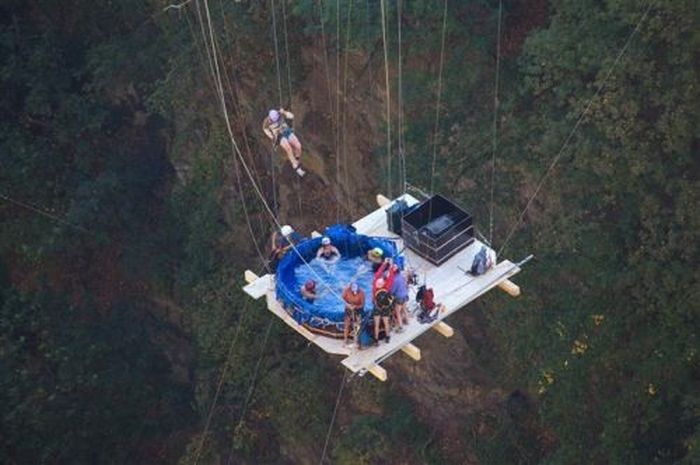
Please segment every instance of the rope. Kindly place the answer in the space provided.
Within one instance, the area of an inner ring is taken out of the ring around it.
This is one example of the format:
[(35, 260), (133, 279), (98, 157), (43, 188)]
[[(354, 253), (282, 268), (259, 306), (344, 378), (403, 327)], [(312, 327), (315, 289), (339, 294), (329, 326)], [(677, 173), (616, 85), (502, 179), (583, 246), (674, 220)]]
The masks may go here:
[(439, 122), (441, 99), (442, 85), (444, 62), (444, 57), (446, 33), (447, 11), (447, 0), (444, 0), (442, 34), (438, 83), (436, 109), (433, 136), (433, 150), (431, 167), (430, 190), (431, 195), (434, 194), (434, 180), (436, 167), (437, 137)]
[(404, 128), (403, 99), (402, 76), (402, 0), (397, 0), (397, 18), (398, 40), (398, 152), (400, 164), (399, 175), (399, 181), (402, 194), (406, 192), (406, 168), (405, 151)]
[(0, 192), (0, 197), (7, 202), (21, 207), (62, 224), (72, 228), (83, 233), (99, 237), (97, 234), (81, 226), (73, 224), (58, 216), (48, 212), (40, 208), (28, 203), (14, 199)]
[(620, 60), (648, 14), (655, 0), (650, 0), (644, 13), (629, 36), (610, 67), (602, 82), (594, 94), (588, 101), (586, 106), (579, 116), (575, 124), (556, 155), (541, 178), (533, 194), (528, 200), (525, 207), (520, 213), (516, 222), (510, 230), (503, 244), (497, 253), (498, 257), (504, 251), (515, 231), (521, 224), (526, 213), (543, 186), (546, 180), (553, 171), (578, 128), (590, 109), (594, 100), (596, 99), (606, 84)]
[(275, 6), (275, 0), (270, 0), (271, 8), (271, 12), (273, 27), (273, 35), (275, 56), (277, 75), (277, 80), (279, 100), (279, 106), (282, 107), (283, 105), (283, 99), (281, 78), (281, 74), (279, 57), (278, 42), (276, 21)]
[(292, 90), (291, 73), (290, 56), (288, 42), (287, 23), (286, 6), (285, 8), (286, 0), (282, 0), (281, 3), (282, 6), (283, 22), (284, 39), (285, 47), (286, 62), (287, 78), (289, 101), (289, 106), (291, 109), (292, 103)]
[[(340, 115), (340, 78), (340, 22), (340, 0), (336, 0), (336, 5), (336, 112)], [(335, 138), (336, 149), (335, 153), (336, 175), (336, 180), (335, 191), (336, 199), (340, 200), (340, 167), (341, 151), (340, 153), (341, 124), (336, 125)], [(340, 219), (340, 202), (336, 202), (336, 223), (339, 223)]]
[(386, 99), (387, 103), (386, 108), (387, 134), (387, 194), (391, 199), (392, 193), (391, 187), (392, 183), (391, 152), (391, 128), (390, 105), (390, 89), (388, 63), (387, 35), (386, 28), (386, 7), (385, 0), (381, 0), (380, 4), (381, 10), (382, 28), (382, 32), (384, 55), (385, 81), (386, 91)]
[(327, 449), (331, 435), (337, 413), (342, 395), (343, 390), (346, 383), (347, 377), (347, 370), (343, 369), (343, 376), (337, 397), (330, 424), (327, 432), (321, 457), (318, 465), (323, 465), (326, 455)]
[(496, 65), (494, 91), (494, 105), (492, 145), (491, 170), (490, 206), (489, 209), (489, 244), (493, 244), (494, 204), (495, 176), (496, 172), (495, 161), (496, 163), (497, 140), (498, 120), (499, 98), (500, 56), (501, 50), (501, 34), (502, 12), (502, 0), (499, 0), (497, 38)]
[(229, 346), (224, 367), (220, 375), (212, 403), (209, 409), (202, 434), (200, 436), (200, 440), (196, 450), (193, 465), (195, 465), (199, 462), (205, 441), (206, 435), (210, 426), (214, 411), (217, 403), (227, 374), (230, 368), (233, 355), (233, 351), (239, 336), (244, 316), (249, 313), (248, 311), (250, 300), (246, 300), (238, 320), (238, 324), (232, 340)]
[[(261, 191), (260, 187), (256, 184), (250, 169), (247, 164), (235, 140), (226, 102), (223, 93), (223, 87), (219, 70), (218, 57), (214, 53), (214, 62), (216, 73), (218, 95), (225, 123), (234, 152), (238, 157), (256, 193), (260, 199), (265, 209), (273, 221), (276, 228), (281, 230), (281, 224), (280, 224)], [(316, 271), (310, 266), (308, 262), (299, 251), (296, 246), (292, 243), (291, 248), (299, 257), (304, 264), (308, 267), (321, 284), (329, 290), (336, 298), (342, 302), (342, 297), (325, 282)], [(204, 0), (207, 17), (211, 47), (215, 50), (215, 46), (216, 42), (213, 35), (213, 32), (208, 4), (208, 0)]]
[(345, 188), (349, 189), (350, 186), (348, 172), (347, 149), (346, 126), (345, 122), (347, 111), (347, 95), (348, 73), (348, 64), (349, 46), (351, 34), (351, 19), (353, 4), (353, 0), (350, 0), (347, 16), (346, 27), (345, 53), (344, 58), (344, 65), (343, 78), (344, 76), (343, 93), (342, 124), (343, 131), (342, 136), (343, 170), (345, 177)]
[[(267, 343), (270, 333), (272, 327), (273, 319), (270, 318), (260, 350), (260, 354), (255, 366), (254, 371), (249, 383), (249, 387), (243, 406), (239, 421), (234, 431), (239, 431), (244, 422), (248, 407), (254, 391), (256, 379), (257, 379)], [(232, 442), (226, 463), (228, 465), (230, 464), (232, 458), (234, 447), (234, 443)]]

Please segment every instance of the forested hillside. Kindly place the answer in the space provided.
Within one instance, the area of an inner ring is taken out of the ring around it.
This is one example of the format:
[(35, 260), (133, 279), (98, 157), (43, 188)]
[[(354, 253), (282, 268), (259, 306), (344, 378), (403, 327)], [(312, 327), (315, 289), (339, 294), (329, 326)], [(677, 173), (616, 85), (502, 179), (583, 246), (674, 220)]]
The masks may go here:
[[(700, 237), (700, 4), (695, 0), (297, 0), (192, 0), (170, 3), (163, 0), (0, 0), (0, 462), (10, 464), (425, 464), (700, 464)], [(451, 197), (475, 214), (477, 226), (504, 258), (535, 257), (516, 278), (524, 293), (517, 300), (492, 292), (449, 318), (458, 333), (449, 341), (429, 334), (417, 339), (425, 358), (418, 363), (396, 356), (385, 364), (391, 374), (386, 384), (367, 377), (347, 379), (336, 359), (310, 345), (241, 291), (244, 270), (264, 271), (274, 222), (262, 198), (280, 223), (292, 223), (306, 234), (336, 222), (350, 222), (374, 209), (374, 194), (400, 195), (406, 184)], [(282, 105), (294, 112), (307, 175), (299, 180), (281, 154), (275, 154), (259, 128), (269, 108)]]

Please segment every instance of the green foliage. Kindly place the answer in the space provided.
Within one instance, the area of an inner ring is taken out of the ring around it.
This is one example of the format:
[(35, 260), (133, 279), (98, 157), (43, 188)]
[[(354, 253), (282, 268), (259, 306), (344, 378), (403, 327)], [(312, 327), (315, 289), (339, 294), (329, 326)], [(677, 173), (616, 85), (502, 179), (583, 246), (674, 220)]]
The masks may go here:
[(337, 464), (359, 464), (394, 463), (401, 460), (401, 456), (406, 455), (412, 461), (428, 464), (444, 463), (444, 459), (438, 450), (433, 447), (434, 438), (428, 427), (415, 415), (415, 405), (405, 397), (390, 392), (385, 395), (382, 403), (385, 407), (384, 415), (360, 415), (355, 417), (352, 422), (342, 433), (337, 445), (332, 451)]
[(168, 364), (163, 355), (153, 346), (132, 305), (126, 303), (116, 308), (106, 317), (100, 317), (90, 306), (76, 307), (49, 293), (25, 296), (5, 287), (0, 312), (0, 352), (2, 356), (0, 379), (0, 405), (2, 418), (1, 453), (6, 463), (124, 463), (134, 447), (181, 426), (188, 416), (187, 391), (171, 382)]

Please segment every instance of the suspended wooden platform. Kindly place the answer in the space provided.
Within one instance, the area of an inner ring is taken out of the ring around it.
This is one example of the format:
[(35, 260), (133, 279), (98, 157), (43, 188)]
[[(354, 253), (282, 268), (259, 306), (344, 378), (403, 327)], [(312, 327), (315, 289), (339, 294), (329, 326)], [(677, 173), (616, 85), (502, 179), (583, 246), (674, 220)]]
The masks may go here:
[[(482, 276), (475, 277), (465, 274), (464, 269), (470, 266), (476, 253), (485, 245), (476, 239), (472, 244), (437, 267), (406, 248), (403, 252), (408, 267), (416, 270), (421, 281), (425, 280), (434, 291), (435, 302), (445, 305), (445, 310), (431, 324), (421, 324), (413, 317), (400, 333), (392, 332), (390, 344), (382, 341), (376, 346), (371, 346), (360, 350), (345, 346), (342, 340), (315, 334), (296, 322), (275, 298), (274, 276), (268, 274), (260, 277), (249, 271), (245, 273), (246, 284), (242, 289), (254, 299), (265, 297), (268, 309), (301, 335), (328, 353), (345, 356), (341, 363), (354, 373), (362, 374), (369, 372), (382, 381), (387, 379), (386, 370), (379, 364), (398, 351), (402, 351), (417, 362), (421, 357), (421, 351), (411, 342), (430, 329), (446, 337), (451, 337), (454, 332), (443, 320), (475, 299), (497, 286), (514, 297), (520, 294), (520, 288), (508, 279), (520, 271), (519, 266), (507, 260), (498, 263)], [(352, 224), (358, 233), (372, 236), (397, 237), (399, 250), (404, 248), (399, 237), (387, 230), (386, 209), (394, 202), (378, 194), (377, 201), (381, 207)], [(419, 202), (413, 197), (406, 194), (393, 201), (404, 199), (410, 206)], [(411, 289), (410, 305), (415, 305), (415, 289)]]

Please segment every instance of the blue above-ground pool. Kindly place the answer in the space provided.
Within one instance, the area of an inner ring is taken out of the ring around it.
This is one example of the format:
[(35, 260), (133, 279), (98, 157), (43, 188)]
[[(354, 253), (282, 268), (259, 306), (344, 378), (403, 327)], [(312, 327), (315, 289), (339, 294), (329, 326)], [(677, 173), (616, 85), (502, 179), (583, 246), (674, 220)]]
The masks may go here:
[[(395, 242), (388, 238), (368, 236), (356, 233), (353, 227), (348, 225), (333, 225), (326, 229), (325, 234), (340, 251), (341, 259), (332, 264), (316, 258), (317, 251), (321, 246), (321, 238), (311, 238), (296, 244), (296, 251), (290, 249), (279, 262), (276, 274), (276, 290), (277, 298), (298, 323), (303, 324), (312, 330), (332, 336), (342, 336), (344, 321), (344, 303), (341, 296), (346, 286), (352, 281), (357, 282), (364, 291), (366, 298), (363, 318), (371, 314), (371, 292), (373, 275), (371, 263), (366, 260), (366, 254), (371, 249), (377, 247), (382, 249), (385, 257), (394, 257), (395, 262), (402, 265)], [(316, 281), (317, 298), (312, 304), (303, 299), (300, 293), (301, 286), (309, 279)]]

